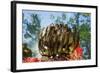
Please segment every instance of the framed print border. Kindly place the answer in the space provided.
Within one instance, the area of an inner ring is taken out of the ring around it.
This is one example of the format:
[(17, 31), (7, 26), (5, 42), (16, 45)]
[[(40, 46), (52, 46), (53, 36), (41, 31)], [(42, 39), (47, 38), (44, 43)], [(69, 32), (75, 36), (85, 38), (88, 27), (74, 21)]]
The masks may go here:
[[(97, 30), (98, 24), (98, 7), (97, 6), (83, 5), (79, 5), (69, 4), (65, 4), (51, 3), (37, 2), (33, 2), (19, 1), (12, 1), (11, 4), (11, 71), (14, 72), (30, 71), (34, 71), (47, 70), (62, 69), (67, 69), (80, 68), (95, 67), (99, 66), (98, 65), (98, 49), (97, 45), (98, 47), (98, 41), (97, 43), (98, 40), (98, 36), (97, 38), (98, 32), (98, 28)], [(31, 5), (38, 5), (51, 6), (66, 7), (71, 7), (82, 8), (86, 8), (95, 9), (95, 21), (94, 19), (95, 23), (95, 35), (96, 33), (95, 38), (95, 49), (96, 47), (95, 52), (95, 64), (91, 65), (74, 66), (62, 67), (54, 67), (50, 68), (52, 67), (45, 68), (47, 67), (42, 68), (38, 68), (34, 69), (35, 68), (31, 69), (17, 69), (17, 56), (18, 58), (17, 53), (17, 49), (16, 51), (17, 47), (17, 39), (18, 41), (17, 36), (17, 31), (18, 33), (17, 28), (17, 4), (22, 4), (26, 5), (24, 4)]]

